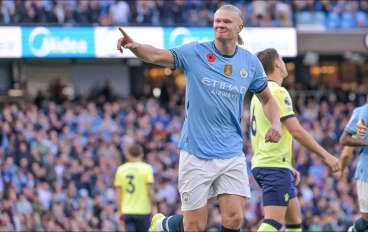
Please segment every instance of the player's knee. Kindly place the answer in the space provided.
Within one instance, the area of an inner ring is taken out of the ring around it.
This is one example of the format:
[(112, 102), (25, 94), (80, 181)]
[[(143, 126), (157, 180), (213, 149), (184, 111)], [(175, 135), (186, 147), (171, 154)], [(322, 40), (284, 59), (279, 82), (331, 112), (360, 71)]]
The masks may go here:
[(295, 224), (301, 224), (302, 222), (302, 216), (301, 212), (300, 212), (296, 214), (296, 220)]
[(223, 215), (222, 218), (222, 225), (227, 228), (232, 229), (238, 229), (240, 228), (243, 221), (243, 216), (241, 212), (237, 213), (232, 213), (227, 215)]
[(290, 218), (289, 214), (288, 217), (286, 217), (285, 223), (288, 224), (294, 225), (299, 224), (303, 223), (302, 222), (302, 216), (300, 212), (295, 212), (297, 213), (293, 213), (293, 214)]
[(203, 222), (199, 220), (187, 220), (184, 222), (183, 220), (184, 231), (204, 231), (206, 227), (206, 222)]

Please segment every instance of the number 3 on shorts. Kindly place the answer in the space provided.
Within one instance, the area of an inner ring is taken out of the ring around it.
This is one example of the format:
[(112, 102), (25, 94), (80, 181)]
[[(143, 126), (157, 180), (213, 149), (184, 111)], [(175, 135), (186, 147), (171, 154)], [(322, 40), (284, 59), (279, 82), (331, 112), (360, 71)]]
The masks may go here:
[(256, 136), (256, 118), (254, 114), (255, 108), (254, 106), (253, 109), (251, 120), (251, 132), (253, 136)]

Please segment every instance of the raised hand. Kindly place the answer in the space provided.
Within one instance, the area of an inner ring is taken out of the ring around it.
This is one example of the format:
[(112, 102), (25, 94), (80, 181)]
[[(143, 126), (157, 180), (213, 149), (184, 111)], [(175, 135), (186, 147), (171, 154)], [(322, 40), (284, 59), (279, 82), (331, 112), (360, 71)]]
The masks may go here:
[(123, 36), (118, 40), (117, 45), (117, 50), (119, 50), (122, 54), (123, 52), (123, 48), (128, 49), (133, 49), (137, 48), (139, 44), (135, 42), (134, 41), (123, 29), (119, 27), (119, 31), (121, 32)]

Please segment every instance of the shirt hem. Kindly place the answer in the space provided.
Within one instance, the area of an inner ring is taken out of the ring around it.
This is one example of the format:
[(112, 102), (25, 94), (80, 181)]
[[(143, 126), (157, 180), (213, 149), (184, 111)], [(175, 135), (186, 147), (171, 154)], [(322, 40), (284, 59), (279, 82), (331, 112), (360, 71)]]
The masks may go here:
[(197, 157), (198, 158), (206, 160), (223, 160), (230, 159), (244, 155), (244, 154), (242, 151), (241, 154), (228, 156), (224, 157), (212, 157), (210, 158), (206, 156), (202, 155), (195, 154), (191, 152), (187, 149), (183, 149), (179, 147), (177, 147), (181, 150), (187, 152), (191, 155), (193, 155)]

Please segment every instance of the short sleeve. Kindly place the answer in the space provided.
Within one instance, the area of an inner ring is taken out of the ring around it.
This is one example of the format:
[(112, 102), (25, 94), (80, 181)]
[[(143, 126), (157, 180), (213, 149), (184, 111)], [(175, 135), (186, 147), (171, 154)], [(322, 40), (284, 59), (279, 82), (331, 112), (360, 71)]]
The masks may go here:
[(279, 89), (281, 90), (276, 90), (273, 94), (274, 97), (278, 105), (278, 106), (280, 113), (280, 119), (282, 122), (289, 118), (294, 117), (295, 117), (295, 114), (293, 110), (293, 107), (291, 98), (288, 92), (284, 89)]
[(268, 83), (266, 74), (262, 65), (258, 58), (255, 55), (255, 74), (249, 87), (249, 90), (253, 93), (259, 93), (261, 92), (267, 87)]
[(173, 70), (180, 69), (185, 70), (189, 65), (188, 66), (189, 60), (193, 57), (194, 53), (194, 50), (198, 42), (190, 42), (192, 43), (184, 44), (175, 48), (169, 49), (173, 55), (175, 67)]
[(356, 124), (358, 123), (359, 119), (359, 115), (356, 110), (354, 110), (350, 119), (345, 128), (345, 131), (352, 135), (355, 135), (357, 133), (356, 128)]
[(117, 187), (122, 187), (122, 180), (120, 168), (118, 168), (115, 175), (114, 186)]
[(151, 165), (150, 164), (146, 170), (147, 170), (147, 171), (145, 180), (146, 184), (153, 184), (154, 182), (154, 180), (153, 169)]

